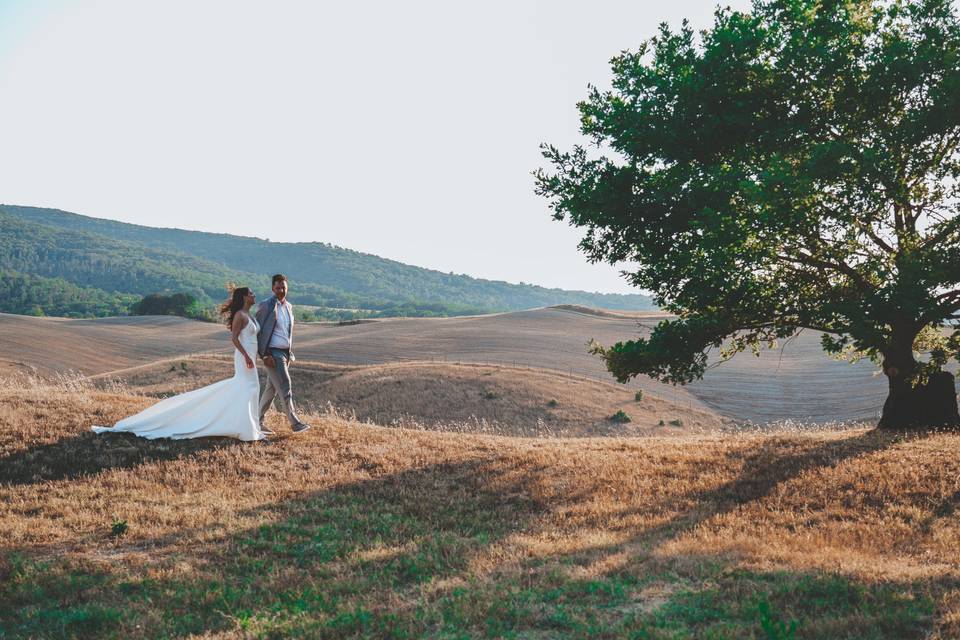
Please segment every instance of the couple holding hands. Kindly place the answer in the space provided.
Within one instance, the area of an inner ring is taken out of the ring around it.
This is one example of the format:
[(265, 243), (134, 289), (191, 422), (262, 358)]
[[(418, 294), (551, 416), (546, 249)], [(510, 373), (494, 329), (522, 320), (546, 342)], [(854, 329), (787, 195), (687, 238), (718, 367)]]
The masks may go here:
[[(120, 421), (112, 428), (94, 426), (94, 432), (129, 432), (149, 439), (160, 438), (182, 439), (213, 436), (230, 437), (246, 441), (263, 440), (274, 433), (262, 423), (266, 412), (275, 400), (282, 406), (293, 432), (301, 432), (311, 428), (299, 419), (294, 408), (289, 366), (294, 359), (292, 348), (294, 317), (292, 306), (287, 300), (288, 280), (282, 273), (272, 277), (272, 295), (253, 310), (256, 301), (254, 293), (246, 286), (233, 289), (231, 299), (222, 305), (220, 310), (230, 330), (234, 348), (234, 376), (202, 388), (164, 399), (140, 413)], [(258, 355), (265, 365), (266, 384), (261, 397), (259, 389), (259, 378), (254, 359)]]

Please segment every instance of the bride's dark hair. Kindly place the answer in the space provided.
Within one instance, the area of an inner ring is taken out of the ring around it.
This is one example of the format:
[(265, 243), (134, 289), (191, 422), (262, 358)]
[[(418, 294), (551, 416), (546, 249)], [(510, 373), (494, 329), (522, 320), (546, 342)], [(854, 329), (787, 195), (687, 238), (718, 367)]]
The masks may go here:
[(231, 298), (222, 304), (219, 311), (222, 316), (227, 316), (226, 323), (228, 327), (232, 327), (232, 322), (237, 311), (244, 308), (244, 300), (250, 291), (249, 287), (238, 287), (231, 290)]

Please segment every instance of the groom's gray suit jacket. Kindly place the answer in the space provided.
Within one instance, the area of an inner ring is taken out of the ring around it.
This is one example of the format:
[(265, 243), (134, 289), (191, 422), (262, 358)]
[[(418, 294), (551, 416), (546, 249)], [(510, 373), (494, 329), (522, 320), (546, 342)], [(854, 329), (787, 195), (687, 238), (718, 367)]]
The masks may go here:
[[(268, 354), (268, 348), (276, 323), (276, 310), (278, 301), (275, 295), (271, 296), (259, 304), (255, 316), (258, 325), (260, 329), (257, 337), (258, 341), (258, 353), (262, 357)], [(295, 360), (292, 349), (293, 341), (293, 326), (294, 324), (293, 315), (291, 312), (290, 343), (290, 361)]]

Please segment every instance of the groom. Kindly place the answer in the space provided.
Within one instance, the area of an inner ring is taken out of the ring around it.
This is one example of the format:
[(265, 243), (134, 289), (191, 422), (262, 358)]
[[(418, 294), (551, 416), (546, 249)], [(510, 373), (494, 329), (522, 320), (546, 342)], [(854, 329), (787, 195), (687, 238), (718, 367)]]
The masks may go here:
[(268, 435), (274, 434), (264, 426), (264, 415), (279, 392), (279, 399), (294, 432), (303, 432), (311, 427), (298, 419), (294, 407), (289, 369), (289, 364), (295, 359), (292, 350), (292, 338), (294, 319), (292, 306), (286, 299), (288, 284), (286, 276), (282, 274), (275, 274), (272, 280), (272, 288), (273, 294), (258, 306), (255, 317), (260, 329), (258, 336), (258, 352), (265, 365), (267, 381), (259, 405), (259, 419), (261, 432)]

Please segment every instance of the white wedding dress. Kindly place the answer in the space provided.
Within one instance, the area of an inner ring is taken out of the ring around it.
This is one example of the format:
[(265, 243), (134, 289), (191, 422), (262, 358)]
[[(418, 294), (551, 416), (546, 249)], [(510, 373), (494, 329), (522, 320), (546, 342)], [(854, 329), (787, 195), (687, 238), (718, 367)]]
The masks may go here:
[[(259, 380), (256, 368), (248, 369), (241, 351), (234, 349), (234, 376), (202, 388), (164, 399), (140, 413), (121, 420), (112, 428), (96, 426), (91, 428), (97, 433), (129, 432), (148, 439), (162, 438), (181, 439), (215, 436), (234, 438), (245, 441), (265, 439), (259, 428)], [(240, 332), (238, 339), (248, 354), (255, 358), (257, 351), (257, 334), (259, 328), (252, 316), (246, 326)]]

